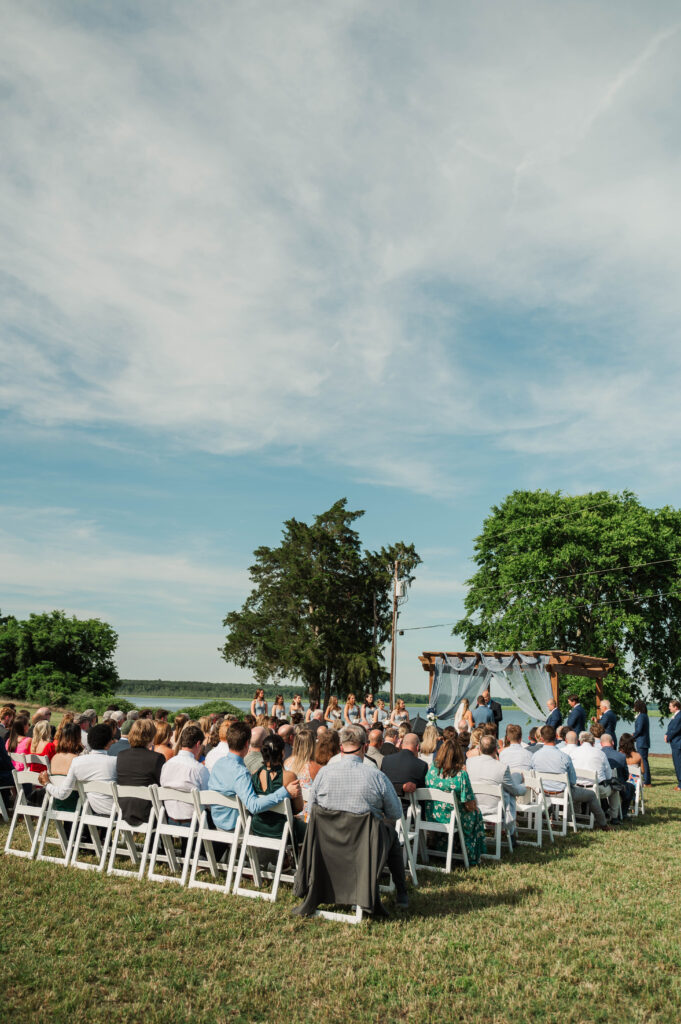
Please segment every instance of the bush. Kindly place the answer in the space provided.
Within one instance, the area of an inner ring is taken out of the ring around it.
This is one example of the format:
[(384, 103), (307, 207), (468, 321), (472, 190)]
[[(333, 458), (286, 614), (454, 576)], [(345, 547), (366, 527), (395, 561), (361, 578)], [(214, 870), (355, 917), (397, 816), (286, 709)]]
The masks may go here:
[(213, 700), (201, 704), (176, 711), (168, 716), (173, 722), (177, 715), (182, 714), (188, 714), (192, 720), (197, 720), (201, 717), (213, 714), (235, 714), (241, 721), (244, 716), (244, 712), (240, 710), (225, 700)]

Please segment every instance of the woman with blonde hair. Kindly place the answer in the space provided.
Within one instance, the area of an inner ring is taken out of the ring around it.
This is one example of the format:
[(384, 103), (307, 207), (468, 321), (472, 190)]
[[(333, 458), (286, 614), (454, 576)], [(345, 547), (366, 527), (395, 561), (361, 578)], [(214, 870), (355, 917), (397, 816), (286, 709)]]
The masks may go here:
[(404, 738), (410, 731), (410, 727), (408, 723), (403, 722), (398, 728), (398, 736), (395, 745), (398, 749), (401, 749)]
[(272, 709), (272, 715), (279, 721), (286, 719), (286, 712), (283, 694), (277, 694), (274, 701)]
[(172, 730), (171, 725), (167, 722), (158, 722), (156, 725), (156, 733), (154, 741), (154, 751), (162, 754), (166, 761), (173, 757), (174, 751), (171, 745), (171, 736)]
[(420, 745), (419, 757), (430, 766), (433, 761), (433, 757), (438, 745), (440, 739), (437, 727), (433, 723), (426, 725)]
[(360, 723), (360, 709), (356, 702), (356, 697), (354, 693), (350, 693), (348, 696), (343, 713), (346, 725), (356, 725)]
[(302, 786), (309, 787), (314, 779), (320, 767), (314, 760), (315, 738), (311, 730), (300, 728), (295, 735), (293, 743), (292, 754), (284, 763), (284, 768), (297, 776)]
[(324, 714), (324, 719), (327, 723), (337, 721), (342, 722), (342, 714), (338, 703), (338, 699), (336, 695), (331, 695), (330, 698), (329, 703)]
[(172, 747), (175, 754), (180, 750), (179, 742), (182, 731), (184, 727), (189, 721), (189, 715), (183, 713), (176, 715), (173, 725), (173, 732), (170, 744)]
[(390, 717), (390, 723), (397, 728), (402, 724), (410, 725), (409, 714), (406, 708), (405, 701), (399, 697), (396, 701), (395, 706)]
[(63, 731), (66, 725), (75, 722), (75, 712), (66, 711), (64, 714), (56, 730), (54, 738), (55, 748), (57, 748)]
[(479, 745), (481, 739), (484, 734), (484, 731), (482, 727), (477, 727), (472, 731), (470, 738), (470, 744), (466, 755), (467, 759), (473, 757), (480, 755)]
[[(51, 761), (56, 749), (54, 743), (51, 738), (51, 727), (48, 721), (39, 721), (35, 724), (29, 752), (46, 757)], [(31, 771), (39, 773), (44, 770), (44, 766), (39, 764), (31, 764), (29, 767)]]
[(205, 737), (210, 733), (211, 725), (211, 720), (210, 716), (206, 715), (199, 718), (199, 725)]

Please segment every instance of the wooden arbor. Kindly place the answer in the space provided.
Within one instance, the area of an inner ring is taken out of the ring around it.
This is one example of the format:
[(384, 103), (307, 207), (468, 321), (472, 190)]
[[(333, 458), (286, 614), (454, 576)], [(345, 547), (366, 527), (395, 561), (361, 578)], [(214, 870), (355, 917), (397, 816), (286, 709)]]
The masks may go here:
[[(559, 700), (559, 678), (572, 675), (591, 678), (595, 681), (597, 714), (600, 718), (600, 703), (603, 697), (603, 679), (613, 667), (613, 664), (604, 659), (563, 651), (534, 651), (521, 651), (522, 654), (535, 657), (545, 655), (549, 657), (547, 668), (550, 674), (553, 694), (557, 704)], [(447, 652), (427, 651), (418, 657), (425, 672), (429, 672), (429, 699), (432, 690), (436, 659), (446, 654), (450, 657), (475, 657), (480, 661), (480, 652)], [(484, 652), (487, 656), (506, 657), (516, 652), (505, 651), (503, 652)]]

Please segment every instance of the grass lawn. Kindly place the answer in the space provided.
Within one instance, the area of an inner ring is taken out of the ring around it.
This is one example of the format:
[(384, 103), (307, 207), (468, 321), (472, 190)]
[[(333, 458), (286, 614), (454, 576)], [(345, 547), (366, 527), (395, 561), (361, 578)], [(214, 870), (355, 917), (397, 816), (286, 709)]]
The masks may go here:
[[(0, 935), (3, 1019), (53, 1022), (207, 1022), (330, 1022), (451, 1021), (674, 1022), (681, 1006), (681, 901), (679, 897), (679, 858), (681, 846), (681, 793), (675, 793), (671, 759), (652, 757), (654, 788), (646, 790), (647, 815), (611, 833), (579, 833), (540, 851), (523, 848), (500, 863), (446, 876), (423, 871), (408, 914), (382, 923), (354, 926), (290, 917), (294, 897), (283, 887), (277, 904), (153, 883), (131, 881), (0, 856), (3, 926)], [(8, 826), (0, 828), (3, 846)]]

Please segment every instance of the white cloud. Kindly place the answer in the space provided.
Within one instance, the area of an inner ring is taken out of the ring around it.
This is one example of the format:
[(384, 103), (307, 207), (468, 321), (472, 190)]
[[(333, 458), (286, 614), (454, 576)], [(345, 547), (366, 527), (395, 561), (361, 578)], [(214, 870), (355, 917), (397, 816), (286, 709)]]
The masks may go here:
[[(0, 402), (28, 423), (137, 426), (216, 453), (300, 446), (348, 466), (360, 477), (445, 498), (456, 492), (451, 472), (474, 438), (485, 437), (525, 455), (571, 453), (603, 466), (628, 456), (627, 442), (606, 420), (627, 406), (628, 433), (657, 437), (657, 449), (667, 451), (678, 435), (678, 418), (656, 420), (657, 397), (641, 389), (630, 407), (631, 383), (654, 351), (668, 381), (680, 377), (669, 329), (679, 318), (678, 69), (681, 41), (674, 7), (575, 3), (546, 15), (544, 4), (436, 5), (422, 9), (355, 3), (315, 5), (290, 3), (220, 7), (212, 4), (145, 6), (129, 20), (112, 5), (80, 24), (47, 2), (6, 6), (0, 41), (3, 73), (2, 254), (6, 316), (0, 347)], [(529, 381), (532, 355), (515, 364), (489, 340), (476, 367), (460, 307), (468, 301), (543, 313), (594, 334), (599, 359), (621, 361), (599, 406), (600, 389), (588, 385), (591, 355), (546, 347), (536, 355), (542, 382)], [(127, 561), (121, 573), (162, 574), (160, 565)], [(171, 570), (211, 586), (198, 568), (176, 563)], [(578, 399), (581, 422), (562, 427)], [(615, 354), (612, 337), (619, 325), (625, 341)], [(121, 578), (106, 560), (100, 571)]]

